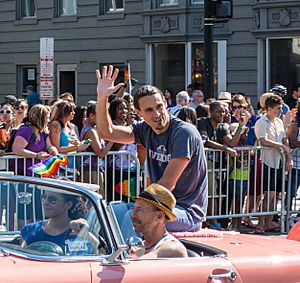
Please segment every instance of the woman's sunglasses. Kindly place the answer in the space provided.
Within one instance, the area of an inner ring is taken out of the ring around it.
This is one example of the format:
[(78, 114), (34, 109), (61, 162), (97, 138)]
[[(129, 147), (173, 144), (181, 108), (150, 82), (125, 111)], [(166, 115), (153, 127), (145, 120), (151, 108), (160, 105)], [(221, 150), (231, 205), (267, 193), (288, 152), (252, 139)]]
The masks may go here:
[(245, 109), (247, 108), (240, 105), (238, 106), (234, 106), (233, 105), (232, 110), (241, 109)]
[(6, 110), (2, 109), (1, 111), (0, 109), (0, 114), (13, 114), (13, 111), (9, 110), (10, 109)]
[(27, 108), (23, 105), (19, 105), (21, 106), (18, 105), (16, 106), (14, 106), (15, 111), (16, 110), (20, 110), (19, 109), (25, 110)]
[(47, 196), (46, 194), (42, 194), (41, 197), (41, 199), (44, 203), (46, 200), (49, 204), (54, 205), (59, 201), (63, 200), (63, 198), (61, 199), (59, 199), (53, 196)]

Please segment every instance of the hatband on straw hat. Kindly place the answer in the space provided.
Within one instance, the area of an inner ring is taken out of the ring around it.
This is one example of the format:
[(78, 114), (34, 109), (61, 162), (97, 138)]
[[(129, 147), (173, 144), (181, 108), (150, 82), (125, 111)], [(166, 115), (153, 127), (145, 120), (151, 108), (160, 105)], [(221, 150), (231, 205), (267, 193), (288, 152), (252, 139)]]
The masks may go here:
[(154, 183), (149, 186), (134, 199), (140, 199), (145, 201), (153, 205), (160, 210), (165, 213), (167, 220), (167, 221), (172, 222), (176, 220), (176, 216), (173, 212), (173, 210), (176, 204), (176, 200), (174, 196), (169, 190), (162, 186), (156, 183)]

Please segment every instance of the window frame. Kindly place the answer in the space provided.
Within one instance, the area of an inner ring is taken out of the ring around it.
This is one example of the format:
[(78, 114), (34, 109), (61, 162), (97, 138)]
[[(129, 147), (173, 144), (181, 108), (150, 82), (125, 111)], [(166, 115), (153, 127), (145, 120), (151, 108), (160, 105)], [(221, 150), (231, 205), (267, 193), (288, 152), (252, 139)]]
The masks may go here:
[[(159, 6), (162, 7), (163, 7), (178, 6), (179, 4), (179, 0), (168, 0), (169, 2), (169, 3), (164, 3), (166, 4), (162, 3), (162, 0), (159, 0)], [(177, 1), (177, 3), (171, 3), (170, 2), (174, 2), (172, 1)]]
[[(196, 0), (191, 0), (191, 5), (204, 5), (204, 0)], [(194, 1), (198, 1), (197, 2), (196, 2)], [(200, 1), (200, 3), (198, 2), (199, 1)]]
[[(78, 12), (78, 1), (76, 0), (56, 0), (55, 3), (55, 13), (56, 17), (72, 17), (77, 16)], [(75, 2), (76, 6), (76, 10), (74, 14), (63, 14), (63, 1), (71, 1)]]
[[(122, 0), (123, 4), (123, 8), (118, 8), (114, 8), (114, 6), (116, 7), (116, 0), (105, 0), (105, 9), (106, 13), (115, 13), (124, 12), (125, 8), (125, 0)], [(107, 8), (109, 7), (109, 3), (107, 2), (111, 2), (111, 3), (113, 7), (111, 8)]]
[(16, 3), (16, 18), (17, 20), (30, 19), (35, 19), (37, 16), (37, 1), (35, 0), (29, 0), (33, 2), (34, 8), (34, 15), (32, 16), (23, 16), (23, 11), (25, 7), (25, 2), (22, 0), (17, 0)]

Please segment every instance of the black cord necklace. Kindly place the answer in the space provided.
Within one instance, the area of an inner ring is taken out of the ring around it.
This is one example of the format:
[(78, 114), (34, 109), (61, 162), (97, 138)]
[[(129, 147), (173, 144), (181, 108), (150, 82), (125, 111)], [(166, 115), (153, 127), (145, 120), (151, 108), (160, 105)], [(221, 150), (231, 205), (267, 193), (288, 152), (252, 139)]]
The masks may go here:
[(166, 231), (162, 238), (155, 243), (147, 247), (145, 247), (145, 250), (148, 251), (154, 248), (163, 238), (167, 236), (168, 233)]

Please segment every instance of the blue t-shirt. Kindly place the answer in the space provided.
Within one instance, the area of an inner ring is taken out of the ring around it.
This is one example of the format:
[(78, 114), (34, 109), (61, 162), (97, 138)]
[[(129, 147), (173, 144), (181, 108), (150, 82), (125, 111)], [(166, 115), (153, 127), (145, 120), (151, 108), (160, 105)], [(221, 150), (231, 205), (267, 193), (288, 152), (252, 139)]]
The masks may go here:
[(21, 233), (22, 237), (28, 245), (35, 242), (44, 241), (49, 241), (54, 243), (58, 245), (62, 248), (63, 252), (65, 249), (65, 243), (66, 237), (69, 231), (69, 229), (58, 235), (53, 236), (48, 234), (44, 232), (44, 223), (46, 222), (42, 220), (37, 222), (28, 224), (21, 229)]
[(132, 125), (135, 137), (135, 142), (144, 146), (147, 150), (147, 161), (149, 174), (151, 183), (159, 181), (163, 174), (170, 160), (174, 158), (184, 157), (189, 159), (189, 163), (177, 181), (175, 188), (172, 192), (177, 200), (177, 204), (181, 205), (195, 217), (204, 221), (206, 213), (208, 200), (207, 181), (207, 167), (203, 144), (199, 133), (196, 127), (171, 116), (169, 128), (164, 133), (157, 135), (148, 124), (142, 121)]

